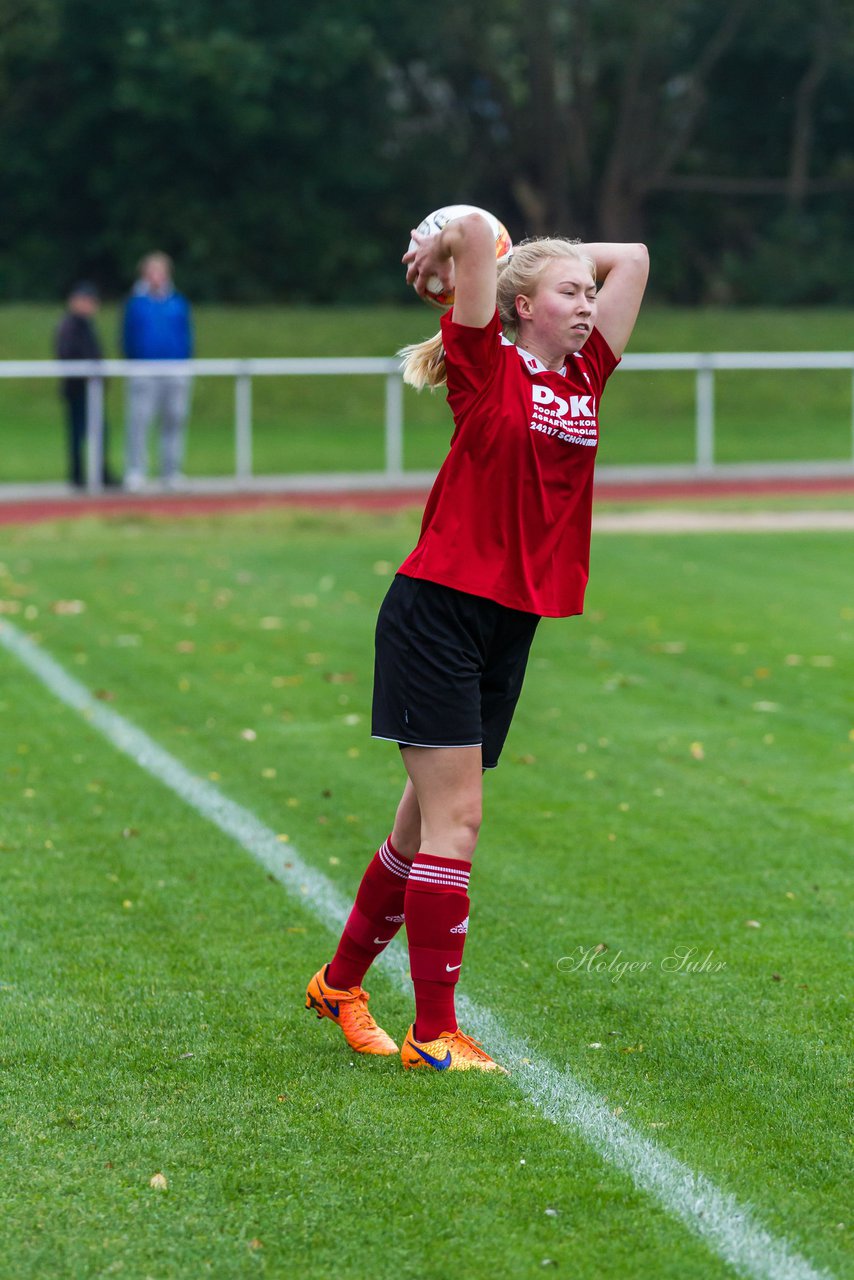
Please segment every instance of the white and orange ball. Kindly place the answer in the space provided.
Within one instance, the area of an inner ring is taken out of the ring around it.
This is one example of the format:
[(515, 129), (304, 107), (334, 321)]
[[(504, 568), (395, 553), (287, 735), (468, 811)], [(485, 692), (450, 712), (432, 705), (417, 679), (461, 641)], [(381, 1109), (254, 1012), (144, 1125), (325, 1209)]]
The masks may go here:
[[(478, 213), (486, 219), (495, 234), (496, 258), (499, 263), (505, 260), (513, 248), (509, 234), (501, 221), (487, 210), (473, 206), (461, 204), (440, 207), (425, 217), (416, 229), (420, 235), (426, 236), (438, 233), (451, 221), (472, 213)], [(431, 276), (426, 283), (426, 300), (436, 306), (443, 309), (452, 305), (454, 301), (454, 288), (445, 289), (437, 276)], [(417, 247), (412, 239), (409, 246), (410, 251)]]

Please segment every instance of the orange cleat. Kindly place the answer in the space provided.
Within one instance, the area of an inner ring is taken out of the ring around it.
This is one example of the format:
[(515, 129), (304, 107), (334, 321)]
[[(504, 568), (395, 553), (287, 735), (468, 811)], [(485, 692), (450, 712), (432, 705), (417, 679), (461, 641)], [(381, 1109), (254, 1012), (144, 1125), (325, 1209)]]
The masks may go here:
[(350, 1048), (356, 1052), (370, 1055), (391, 1056), (399, 1052), (398, 1047), (383, 1029), (379, 1027), (368, 1010), (369, 993), (360, 987), (355, 987), (345, 990), (336, 989), (326, 985), (325, 976), (329, 965), (324, 965), (309, 982), (306, 993), (305, 1008), (316, 1010), (318, 1018), (328, 1018), (340, 1027)]
[(448, 1070), (468, 1070), (495, 1071), (508, 1075), (508, 1071), (494, 1060), (472, 1039), (459, 1030), (443, 1033), (433, 1041), (421, 1042), (415, 1039), (414, 1025), (409, 1028), (401, 1052), (402, 1065), (406, 1069), (428, 1068), (439, 1071)]

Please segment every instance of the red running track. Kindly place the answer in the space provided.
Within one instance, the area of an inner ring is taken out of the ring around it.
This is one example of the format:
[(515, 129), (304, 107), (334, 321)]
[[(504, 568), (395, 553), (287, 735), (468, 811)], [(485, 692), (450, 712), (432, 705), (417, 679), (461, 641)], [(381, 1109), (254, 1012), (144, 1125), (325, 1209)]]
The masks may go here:
[[(129, 495), (109, 492), (102, 495), (72, 495), (62, 498), (17, 500), (0, 502), (0, 524), (23, 524), (96, 515), (144, 515), (182, 517), (285, 507), (324, 509), (393, 510), (424, 506), (427, 489), (402, 489), (390, 491), (295, 493), (179, 494)], [(597, 503), (710, 500), (733, 497), (753, 497), (791, 495), (808, 497), (819, 494), (854, 494), (854, 475), (830, 478), (723, 480), (635, 483), (602, 483), (596, 485), (595, 496)]]

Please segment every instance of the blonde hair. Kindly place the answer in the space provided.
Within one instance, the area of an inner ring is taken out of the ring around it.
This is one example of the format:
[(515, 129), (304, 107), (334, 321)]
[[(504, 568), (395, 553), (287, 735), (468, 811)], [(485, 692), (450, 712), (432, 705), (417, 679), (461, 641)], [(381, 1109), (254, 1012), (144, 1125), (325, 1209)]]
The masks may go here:
[[(595, 261), (582, 249), (582, 242), (561, 237), (539, 237), (524, 240), (514, 247), (509, 256), (499, 265), (496, 303), (503, 332), (516, 339), (520, 319), (516, 311), (516, 299), (520, 294), (528, 296), (534, 293), (544, 271), (551, 261), (563, 258), (572, 258), (587, 265), (595, 281)], [(432, 389), (445, 385), (447, 380), (442, 336), (440, 332), (425, 341), (406, 346), (397, 353), (402, 359), (402, 371), (404, 382), (418, 390), (427, 387)]]

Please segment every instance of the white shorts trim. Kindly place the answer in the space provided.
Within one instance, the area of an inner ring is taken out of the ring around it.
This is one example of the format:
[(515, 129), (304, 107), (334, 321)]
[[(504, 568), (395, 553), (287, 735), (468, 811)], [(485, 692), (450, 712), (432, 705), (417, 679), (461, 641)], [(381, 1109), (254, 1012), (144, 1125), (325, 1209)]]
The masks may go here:
[(374, 739), (393, 742), (402, 747), (423, 747), (429, 749), (440, 749), (470, 747), (478, 747), (482, 748), (482, 741), (474, 743), (455, 743), (431, 744), (420, 742), (408, 741), (403, 741), (396, 738), (392, 738), (381, 735), (373, 734), (370, 736)]
[[(402, 742), (395, 738), (390, 738), (383, 735), (371, 734), (372, 739), (393, 742), (401, 748), (410, 746), (423, 747), (430, 749), (443, 749), (461, 747), (482, 747), (482, 742), (467, 744), (432, 744), (409, 742)], [(483, 770), (497, 769), (498, 765), (498, 761), (494, 764), (482, 765)]]

